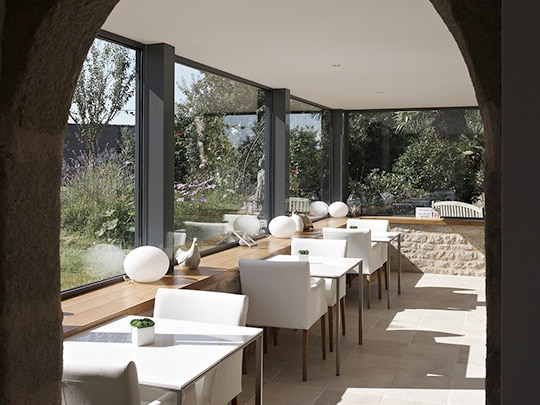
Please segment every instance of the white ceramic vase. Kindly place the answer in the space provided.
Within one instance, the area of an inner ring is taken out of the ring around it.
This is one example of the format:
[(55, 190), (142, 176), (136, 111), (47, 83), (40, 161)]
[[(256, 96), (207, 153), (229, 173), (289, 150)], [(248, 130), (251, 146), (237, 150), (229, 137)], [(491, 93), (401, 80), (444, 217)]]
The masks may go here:
[(132, 337), (132, 343), (137, 346), (142, 346), (152, 344), (154, 343), (155, 335), (155, 326), (141, 328), (131, 327)]

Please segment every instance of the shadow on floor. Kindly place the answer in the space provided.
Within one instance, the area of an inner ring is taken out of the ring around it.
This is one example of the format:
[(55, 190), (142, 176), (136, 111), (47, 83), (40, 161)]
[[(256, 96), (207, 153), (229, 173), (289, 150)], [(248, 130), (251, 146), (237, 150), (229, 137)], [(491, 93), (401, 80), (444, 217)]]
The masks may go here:
[[(357, 345), (357, 296), (358, 280), (354, 279), (347, 291), (346, 316), (347, 331), (340, 341), (340, 375), (336, 377), (335, 354), (329, 352), (326, 360), (321, 359), (320, 328), (318, 322), (310, 331), (310, 341), (308, 357), (308, 382), (301, 381), (301, 331), (283, 329), (279, 331), (277, 346), (268, 345), (268, 352), (264, 356), (264, 379), (263, 396), (265, 404), (410, 404), (484, 404), (486, 321), (484, 289), (485, 279), (477, 277), (413, 273), (402, 273), (402, 295), (397, 294), (395, 277), (392, 273), (391, 298), (391, 309), (386, 309), (386, 297), (378, 301), (375, 284), (372, 296), (372, 308), (364, 311), (364, 336), (362, 345)], [(239, 401), (243, 404), (252, 404), (254, 391), (253, 356), (251, 350), (248, 355), (248, 372), (244, 377), (244, 389)]]

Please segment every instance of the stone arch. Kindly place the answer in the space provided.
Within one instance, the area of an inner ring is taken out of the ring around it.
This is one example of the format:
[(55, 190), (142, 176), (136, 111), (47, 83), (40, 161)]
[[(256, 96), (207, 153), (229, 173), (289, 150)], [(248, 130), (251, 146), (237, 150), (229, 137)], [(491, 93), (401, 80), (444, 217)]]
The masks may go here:
[(60, 206), (59, 195), (63, 142), (67, 124), (67, 116), (76, 81), (84, 59), (98, 31), (118, 0), (76, 1), (70, 0), (12, 1), (0, 1), (1, 46), (0, 79), (0, 328), (0, 402), (18, 404), (47, 404), (60, 403), (60, 383), (62, 370), (62, 317), (59, 294), (60, 286), (59, 240), (60, 222)]
[(501, 344), (502, 316), (501, 312), (502, 262), (501, 252), (502, 240), (502, 158), (501, 154), (502, 138), (502, 96), (501, 79), (502, 75), (501, 4), (500, 0), (482, 0), (471, 2), (464, 1), (430, 0), (454, 37), (467, 65), (473, 84), (484, 125), (485, 145), (485, 167), (484, 171), (486, 200), (485, 234), (486, 254), (486, 304), (489, 309), (487, 321), (487, 331), (488, 339), (486, 365), (486, 403), (495, 404), (500, 402), (501, 354)]
[[(0, 371), (0, 402), (33, 404), (60, 403), (60, 388), (62, 361), (62, 316), (59, 295), (60, 285), (59, 240), (60, 216), (59, 188), (63, 143), (69, 106), (77, 77), (87, 52), (100, 27), (119, 0), (98, 0), (81, 2), (73, 0), (8, 1), (0, 0), (0, 259)], [(457, 41), (470, 72), (485, 125), (486, 141), (486, 196), (487, 216), (486, 227), (488, 282), (488, 303), (496, 315), (488, 319), (488, 331), (492, 343), (488, 350), (488, 366), (493, 376), (487, 380), (488, 397), (498, 398), (500, 367), (499, 355), (500, 343), (496, 331), (500, 306), (500, 198), (501, 186), (500, 148), (501, 142), (500, 57), (500, 1), (457, 2), (449, 0), (431, 0)]]

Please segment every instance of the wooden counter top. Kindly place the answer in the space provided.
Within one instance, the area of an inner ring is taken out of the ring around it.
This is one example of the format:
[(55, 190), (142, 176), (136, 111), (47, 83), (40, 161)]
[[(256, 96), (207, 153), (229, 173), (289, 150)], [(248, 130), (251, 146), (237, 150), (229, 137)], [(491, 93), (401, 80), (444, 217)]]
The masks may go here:
[[(74, 297), (63, 300), (62, 309), (64, 313), (63, 330), (66, 337), (128, 314), (136, 315), (151, 311), (153, 307), (157, 288), (180, 288), (203, 289), (222, 280), (234, 277), (238, 271), (238, 258), (264, 259), (279, 254), (290, 254), (290, 239), (280, 239), (269, 236), (258, 240), (257, 245), (252, 247), (238, 246), (205, 256), (201, 260), (199, 268), (195, 270), (184, 270), (180, 266), (176, 266), (173, 274), (168, 274), (158, 281), (151, 283), (139, 283), (129, 280), (123, 281)], [(395, 224), (418, 224), (447, 225), (468, 224), (483, 225), (483, 221), (470, 221), (442, 219), (420, 219), (399, 217), (385, 217)], [(348, 218), (325, 218), (314, 223), (313, 231), (295, 235), (295, 237), (321, 237), (323, 227), (344, 227)], [(373, 217), (379, 220), (383, 217)]]
[[(63, 301), (62, 308), (64, 315), (63, 328), (65, 337), (72, 335), (125, 315), (135, 315), (144, 313), (153, 309), (155, 295), (158, 288), (181, 288), (202, 289), (221, 280), (234, 277), (238, 270), (238, 258), (264, 259), (279, 254), (290, 254), (290, 239), (280, 239), (269, 236), (258, 240), (257, 245), (252, 247), (238, 246), (203, 257), (198, 270), (183, 270), (180, 266), (176, 266), (173, 274), (168, 274), (158, 281), (151, 283), (139, 283), (128, 280), (104, 287)], [(315, 236), (323, 226), (339, 227), (345, 224), (346, 218), (328, 218), (315, 223), (315, 230), (306, 233), (302, 236)]]

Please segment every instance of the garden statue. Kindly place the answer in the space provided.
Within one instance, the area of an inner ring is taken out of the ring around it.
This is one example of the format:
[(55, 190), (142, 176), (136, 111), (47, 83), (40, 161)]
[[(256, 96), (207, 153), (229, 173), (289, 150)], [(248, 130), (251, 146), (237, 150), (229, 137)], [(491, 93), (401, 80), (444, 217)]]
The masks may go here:
[(262, 212), (262, 207), (264, 203), (265, 181), (265, 172), (264, 165), (265, 161), (264, 156), (259, 159), (258, 164), (260, 168), (257, 174), (257, 182), (254, 200)]

